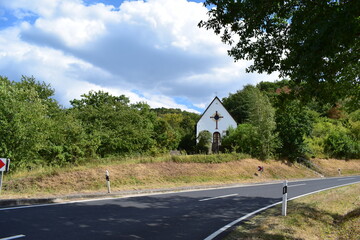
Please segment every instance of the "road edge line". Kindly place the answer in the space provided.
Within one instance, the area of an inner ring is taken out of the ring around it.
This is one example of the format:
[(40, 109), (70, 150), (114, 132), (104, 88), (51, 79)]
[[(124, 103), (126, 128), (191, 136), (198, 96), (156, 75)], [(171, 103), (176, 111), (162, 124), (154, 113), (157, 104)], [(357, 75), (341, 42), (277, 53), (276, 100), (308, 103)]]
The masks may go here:
[[(0, 207), (0, 211), (13, 210), (29, 208), (43, 207), (70, 204), (87, 202), (98, 201), (102, 201), (118, 199), (122, 199), (140, 197), (163, 195), (177, 193), (181, 193), (202, 191), (222, 189), (235, 188), (249, 187), (267, 185), (272, 185), (281, 184), (281, 181), (276, 181), (272, 182), (256, 184), (242, 185), (238, 185), (215, 188), (201, 189), (197, 189), (181, 191), (172, 191), (160, 193), (155, 193), (157, 192), (151, 193), (139, 194), (119, 196), (111, 196), (103, 198), (84, 199), (80, 200), (69, 201), (62, 201), (64, 200), (63, 198), (56, 198), (52, 200), (64, 202), (54, 202), (41, 204), (27, 205), (7, 207)], [(352, 177), (354, 176), (344, 176), (342, 177), (333, 177), (317, 179), (307, 179), (292, 181), (291, 182), (308, 181), (330, 179), (341, 178)], [(360, 175), (353, 175), (357, 177)]]
[(228, 224), (218, 230), (212, 234), (210, 235), (206, 238), (203, 240), (211, 240), (213, 239), (223, 232), (240, 222), (258, 213), (267, 209), (275, 206), (282, 203), (282, 201), (280, 201), (257, 210), (250, 213)]
[(360, 181), (356, 181), (358, 182), (349, 183), (337, 186), (331, 187), (324, 189), (319, 190), (305, 194), (301, 195), (288, 199), (288, 201), (294, 200), (298, 198), (306, 196), (317, 193), (324, 191), (329, 190), (340, 187), (342, 187), (354, 184), (360, 183)]
[[(264, 207), (250, 213), (226, 225), (210, 235), (203, 240), (212, 240), (219, 235), (240, 222), (256, 214), (269, 208), (273, 207), (282, 203), (282, 201), (269, 205)], [(321, 192), (324, 191), (336, 188), (350, 185), (360, 183), (360, 181), (356, 182), (341, 185), (328, 188), (319, 190), (305, 194), (301, 195), (288, 199), (288, 201), (294, 200), (298, 198)]]
[(19, 238), (26, 237), (25, 235), (21, 234), (19, 235), (13, 236), (2, 238), (0, 238), (0, 240), (10, 240)]

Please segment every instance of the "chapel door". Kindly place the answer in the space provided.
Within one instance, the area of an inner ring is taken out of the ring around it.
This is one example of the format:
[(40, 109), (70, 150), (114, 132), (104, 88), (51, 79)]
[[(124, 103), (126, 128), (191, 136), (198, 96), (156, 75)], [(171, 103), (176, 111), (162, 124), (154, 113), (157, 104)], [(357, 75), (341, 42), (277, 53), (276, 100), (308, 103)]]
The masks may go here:
[(221, 141), (221, 137), (219, 132), (214, 132), (213, 136), (212, 151), (213, 153), (217, 153), (219, 152), (219, 148)]

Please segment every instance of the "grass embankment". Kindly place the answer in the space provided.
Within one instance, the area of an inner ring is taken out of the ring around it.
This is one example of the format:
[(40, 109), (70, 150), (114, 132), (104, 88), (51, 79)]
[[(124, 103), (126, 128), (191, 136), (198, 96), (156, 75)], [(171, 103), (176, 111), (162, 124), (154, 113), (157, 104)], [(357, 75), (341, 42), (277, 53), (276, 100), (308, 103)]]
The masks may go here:
[[(319, 174), (300, 164), (293, 164), (289, 162), (272, 160), (264, 162), (239, 154), (219, 154), (217, 155), (192, 155), (130, 158), (120, 159), (99, 159), (88, 161), (82, 165), (52, 168), (48, 167), (35, 169), (31, 171), (19, 171), (9, 174), (5, 174), (1, 198), (36, 197), (50, 196), (79, 193), (106, 192), (105, 175), (105, 170), (109, 170), (112, 189), (113, 191), (176, 187), (185, 186), (193, 186), (257, 182), (287, 179), (319, 177)], [(326, 177), (339, 174), (337, 170), (341, 166), (343, 174), (351, 170), (360, 174), (360, 161), (318, 160), (316, 165)], [(264, 166), (265, 171), (261, 175), (256, 171), (259, 165)], [(326, 165), (323, 161), (331, 162)]]
[(261, 240), (285, 239), (290, 240), (299, 240), (303, 239), (310, 240), (321, 240), (325, 239), (330, 240), (360, 240), (360, 184), (356, 184), (349, 186), (330, 190), (297, 199), (289, 202), (287, 216), (281, 216), (281, 204), (275, 207), (267, 210), (244, 222), (225, 238), (225, 240), (250, 240), (254, 239)]
[(340, 168), (342, 176), (343, 175), (353, 175), (360, 174), (360, 160), (354, 160), (350, 161), (333, 159), (313, 159), (312, 161), (315, 166), (317, 167), (318, 171), (329, 177), (332, 176), (338, 176), (338, 169)]

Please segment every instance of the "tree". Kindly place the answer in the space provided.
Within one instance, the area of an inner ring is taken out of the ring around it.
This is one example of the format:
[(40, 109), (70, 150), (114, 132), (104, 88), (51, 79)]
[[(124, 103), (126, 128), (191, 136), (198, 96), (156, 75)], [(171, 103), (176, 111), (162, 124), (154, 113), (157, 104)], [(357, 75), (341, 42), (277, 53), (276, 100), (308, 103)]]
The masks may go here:
[(87, 135), (96, 142), (99, 143), (95, 153), (103, 157), (117, 155), (121, 155), (139, 153), (143, 153), (149, 150), (154, 146), (153, 131), (154, 127), (150, 115), (150, 109), (148, 105), (140, 103), (130, 106), (128, 98), (123, 95), (119, 96), (113, 96), (108, 93), (102, 91), (94, 92), (92, 91), (87, 94), (82, 95), (82, 99), (70, 101), (73, 107), (72, 110), (77, 118), (83, 122)]
[(198, 142), (197, 144), (197, 148), (200, 153), (204, 153), (206, 154), (210, 152), (211, 146), (212, 135), (209, 131), (205, 130), (204, 130), (200, 132), (197, 138)]
[(56, 100), (52, 98), (55, 94), (55, 90), (51, 88), (50, 84), (46, 84), (45, 82), (39, 82), (32, 76), (33, 77), (22, 76), (21, 81), (17, 82), (14, 82), (14, 84), (17, 88), (26, 90), (31, 89), (32, 89), (37, 93), (37, 97), (43, 104), (47, 105), (49, 112), (56, 113), (60, 108), (57, 101)]
[(238, 91), (234, 94), (230, 94), (228, 98), (223, 99), (225, 106), (233, 116), (236, 116), (236, 120), (240, 123), (236, 130), (228, 132), (230, 133), (228, 140), (224, 139), (225, 147), (235, 148), (239, 151), (250, 154), (263, 160), (269, 158), (275, 151), (278, 144), (277, 137), (275, 133), (276, 124), (275, 121), (275, 111), (270, 102), (268, 97), (257, 88), (248, 84), (243, 90)]
[(256, 87), (253, 92), (253, 96), (250, 100), (249, 107), (249, 121), (255, 128), (255, 132), (253, 133), (256, 137), (258, 144), (256, 152), (256, 156), (263, 160), (267, 159), (272, 156), (275, 150), (278, 145), (277, 136), (275, 133), (276, 124), (275, 119), (275, 110), (270, 103), (269, 98), (265, 95), (260, 92)]
[(272, 82), (263, 82), (263, 81), (257, 84), (256, 87), (264, 94), (268, 97), (272, 105), (275, 105), (277, 100), (278, 95), (282, 93), (290, 93), (291, 91), (289, 87), (289, 80), (284, 79), (284, 80)]
[(236, 129), (234, 129), (230, 128), (227, 135), (226, 135), (222, 141), (222, 147), (223, 147), (228, 150), (238, 152), (249, 154), (255, 157), (259, 154), (257, 154), (257, 149), (259, 144), (258, 140), (254, 134), (255, 131), (256, 133), (256, 129), (252, 124), (246, 123), (242, 124), (239, 124)]
[[(38, 153), (47, 148), (47, 144), (50, 128), (52, 121), (48, 103), (53, 102), (49, 98), (53, 93), (47, 85), (37, 82), (33, 79), (23, 77), (20, 82), (14, 82), (0, 76), (0, 134), (1, 138), (0, 145), (0, 154), (13, 159), (12, 164), (15, 168), (28, 166), (44, 162), (45, 159)], [(49, 92), (45, 96), (40, 93)], [(54, 106), (58, 106), (54, 100)]]
[(167, 123), (164, 119), (158, 118), (154, 126), (155, 141), (156, 139), (158, 149), (165, 150), (170, 150), (177, 149), (180, 139), (179, 133), (172, 128), (168, 122)]
[[(156, 108), (151, 110), (156, 113), (159, 119), (158, 121), (165, 121), (171, 129), (172, 133), (169, 133), (173, 141), (172, 148), (167, 148), (168, 150), (175, 149), (184, 150), (189, 153), (195, 151), (196, 143), (195, 132), (195, 128), (196, 124), (200, 117), (198, 114), (184, 111), (177, 109)], [(161, 138), (161, 133), (156, 132), (156, 134), (160, 134)]]
[(358, 139), (357, 141), (353, 138), (352, 138), (348, 131), (348, 129), (342, 128), (340, 130), (338, 129), (335, 131), (330, 132), (329, 136), (325, 139), (325, 152), (329, 154), (332, 157), (349, 159), (350, 158), (358, 159), (360, 156), (360, 144)]
[(276, 112), (276, 131), (278, 132), (280, 140), (282, 144), (282, 148), (280, 149), (280, 153), (283, 157), (287, 157), (291, 160), (295, 160), (299, 157), (306, 157), (307, 150), (307, 145), (305, 141), (305, 137), (310, 135), (312, 129), (312, 125), (314, 118), (312, 112), (302, 105), (300, 101), (296, 100), (288, 100), (285, 96), (285, 99), (280, 99), (278, 105)]
[(216, 34), (220, 34), (224, 42), (232, 46), (228, 53), (237, 61), (241, 59), (254, 60), (253, 65), (246, 70), (252, 72), (256, 71), (270, 73), (279, 71), (281, 77), (290, 77), (293, 93), (299, 93), (306, 98), (317, 98), (323, 101), (334, 103), (340, 98), (351, 96), (353, 102), (359, 109), (360, 86), (359, 82), (360, 68), (358, 52), (360, 52), (360, 20), (359, 16), (360, 8), (360, 1), (348, 0), (324, 0), (320, 1), (306, 0), (241, 0), (237, 1), (231, 0), (205, 0), (205, 6), (213, 6), (208, 13), (209, 17), (208, 21), (200, 21), (199, 26), (208, 29), (213, 29)]
[(247, 85), (241, 90), (240, 90), (233, 94), (229, 94), (229, 96), (222, 99), (222, 101), (225, 107), (233, 117), (238, 124), (240, 124), (244, 123), (248, 120), (249, 116), (249, 105), (251, 100), (254, 96), (255, 87), (251, 85)]
[(188, 153), (194, 152), (195, 151), (196, 143), (196, 124), (200, 117), (200, 115), (194, 113), (186, 112), (184, 110), (183, 115), (184, 115), (183, 119), (180, 124), (182, 134), (180, 143), (179, 144), (179, 148), (180, 150), (184, 150)]

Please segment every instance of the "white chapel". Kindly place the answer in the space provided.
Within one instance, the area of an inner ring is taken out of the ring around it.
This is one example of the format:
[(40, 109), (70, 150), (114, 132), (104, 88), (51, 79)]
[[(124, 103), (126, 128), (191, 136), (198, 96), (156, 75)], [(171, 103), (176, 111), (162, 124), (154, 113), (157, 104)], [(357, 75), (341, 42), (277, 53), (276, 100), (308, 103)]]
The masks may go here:
[(212, 135), (212, 152), (218, 152), (221, 144), (221, 140), (225, 135), (229, 127), (237, 128), (237, 124), (236, 122), (223, 105), (219, 98), (216, 96), (206, 109), (197, 123), (196, 130), (196, 137), (198, 137), (199, 133), (205, 130), (209, 131)]

